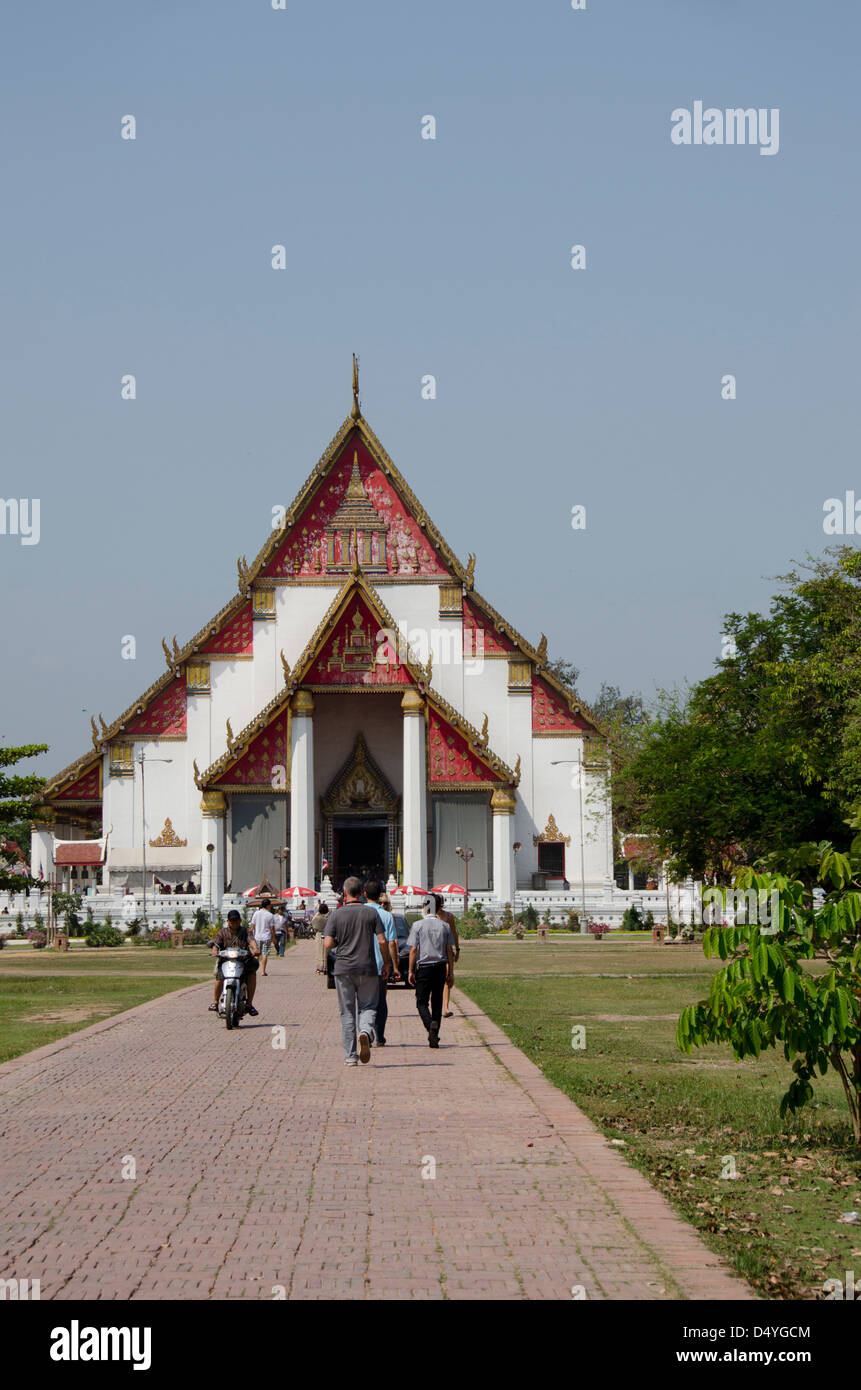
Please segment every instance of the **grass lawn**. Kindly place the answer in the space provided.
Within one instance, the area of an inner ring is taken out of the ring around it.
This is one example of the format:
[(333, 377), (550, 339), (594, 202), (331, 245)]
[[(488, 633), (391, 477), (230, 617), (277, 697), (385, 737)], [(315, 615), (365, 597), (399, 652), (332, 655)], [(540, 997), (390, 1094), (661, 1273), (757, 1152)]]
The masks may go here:
[[(638, 1167), (763, 1296), (774, 1298), (823, 1298), (822, 1281), (861, 1268), (861, 1226), (840, 1222), (841, 1213), (861, 1210), (861, 1156), (853, 1147), (842, 1088), (832, 1072), (815, 1083), (815, 1104), (783, 1123), (777, 1106), (792, 1074), (781, 1053), (764, 1053), (758, 1061), (736, 1062), (727, 1047), (701, 1048), (688, 1057), (675, 1048), (675, 1025), (681, 1008), (705, 996), (711, 976), (722, 964), (704, 959), (701, 944), (669, 947), (650, 944), (501, 942), (463, 942), (456, 982), (560, 1088), (612, 1139), (622, 1140), (621, 1152)], [(585, 1027), (585, 1048), (572, 1048), (572, 1028)]]
[(0, 1063), (163, 994), (212, 977), (212, 960), (205, 946), (172, 949), (120, 947), (112, 949), (87, 949), (67, 953), (32, 949), (0, 951)]

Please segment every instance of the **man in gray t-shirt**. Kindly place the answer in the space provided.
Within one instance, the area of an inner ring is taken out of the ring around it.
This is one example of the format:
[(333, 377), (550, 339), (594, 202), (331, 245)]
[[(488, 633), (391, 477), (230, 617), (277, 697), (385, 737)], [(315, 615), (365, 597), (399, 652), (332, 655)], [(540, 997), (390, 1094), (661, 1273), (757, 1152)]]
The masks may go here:
[[(381, 921), (375, 909), (360, 900), (362, 885), (358, 878), (350, 877), (344, 883), (345, 905), (328, 915), (324, 949), (337, 948), (334, 969), (334, 975), (341, 1019), (341, 1029), (346, 1065), (356, 1065), (358, 1060), (366, 1064), (370, 1058), (370, 1045), (375, 1032), (380, 975), (385, 980), (389, 974), (384, 953), (381, 974), (377, 971), (375, 944), (385, 953), (385, 938)], [(357, 1011), (358, 1015), (358, 1057), (357, 1052)]]
[(409, 962), (409, 983), (415, 987), (417, 1009), (428, 1034), (430, 1048), (438, 1048), (443, 1005), (443, 992), (446, 983), (452, 985), (454, 959), (452, 934), (449, 925), (435, 915), (435, 899), (429, 896), (423, 903), (421, 920), (413, 924), (407, 943), (410, 951)]

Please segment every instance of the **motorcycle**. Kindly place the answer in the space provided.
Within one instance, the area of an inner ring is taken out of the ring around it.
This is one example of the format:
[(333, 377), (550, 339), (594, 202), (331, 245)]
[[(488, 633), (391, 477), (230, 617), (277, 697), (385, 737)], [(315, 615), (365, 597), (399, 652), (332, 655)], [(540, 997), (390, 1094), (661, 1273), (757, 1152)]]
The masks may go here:
[(222, 971), (223, 985), (218, 1005), (218, 1015), (225, 1018), (227, 1030), (238, 1027), (241, 1019), (247, 1011), (248, 1005), (245, 977), (245, 962), (249, 953), (244, 948), (234, 947), (219, 949), (218, 956)]

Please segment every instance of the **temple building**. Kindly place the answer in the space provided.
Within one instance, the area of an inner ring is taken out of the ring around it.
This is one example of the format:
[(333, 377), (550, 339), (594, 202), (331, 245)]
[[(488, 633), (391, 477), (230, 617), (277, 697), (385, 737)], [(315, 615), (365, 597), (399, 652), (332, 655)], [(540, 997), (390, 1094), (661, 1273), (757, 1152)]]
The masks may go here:
[(354, 361), (352, 411), (252, 562), (237, 560), (237, 591), (202, 629), (184, 643), (163, 641), (165, 669), (137, 701), (111, 720), (92, 721), (92, 749), (51, 779), (41, 795), (31, 850), (32, 874), (78, 888), (98, 875), (111, 893), (183, 883), (215, 902), (267, 880), (314, 889), (328, 878), (336, 890), (348, 874), (376, 872), (420, 887), (469, 880), (470, 891), (488, 891), (499, 904), (513, 901), (515, 886), (602, 891), (613, 879), (613, 842), (603, 740), (589, 709), (548, 670), (545, 638), (533, 645), (475, 590), (473, 555), (465, 565), (456, 557), (362, 416)]

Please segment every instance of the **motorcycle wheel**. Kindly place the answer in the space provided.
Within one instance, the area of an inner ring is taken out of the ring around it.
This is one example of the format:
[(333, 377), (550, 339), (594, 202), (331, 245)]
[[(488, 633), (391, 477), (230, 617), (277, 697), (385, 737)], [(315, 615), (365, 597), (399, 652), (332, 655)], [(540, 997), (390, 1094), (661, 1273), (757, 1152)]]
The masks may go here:
[(236, 998), (235, 991), (235, 984), (227, 984), (225, 994), (225, 1018), (227, 1030), (231, 1030), (235, 1025)]

